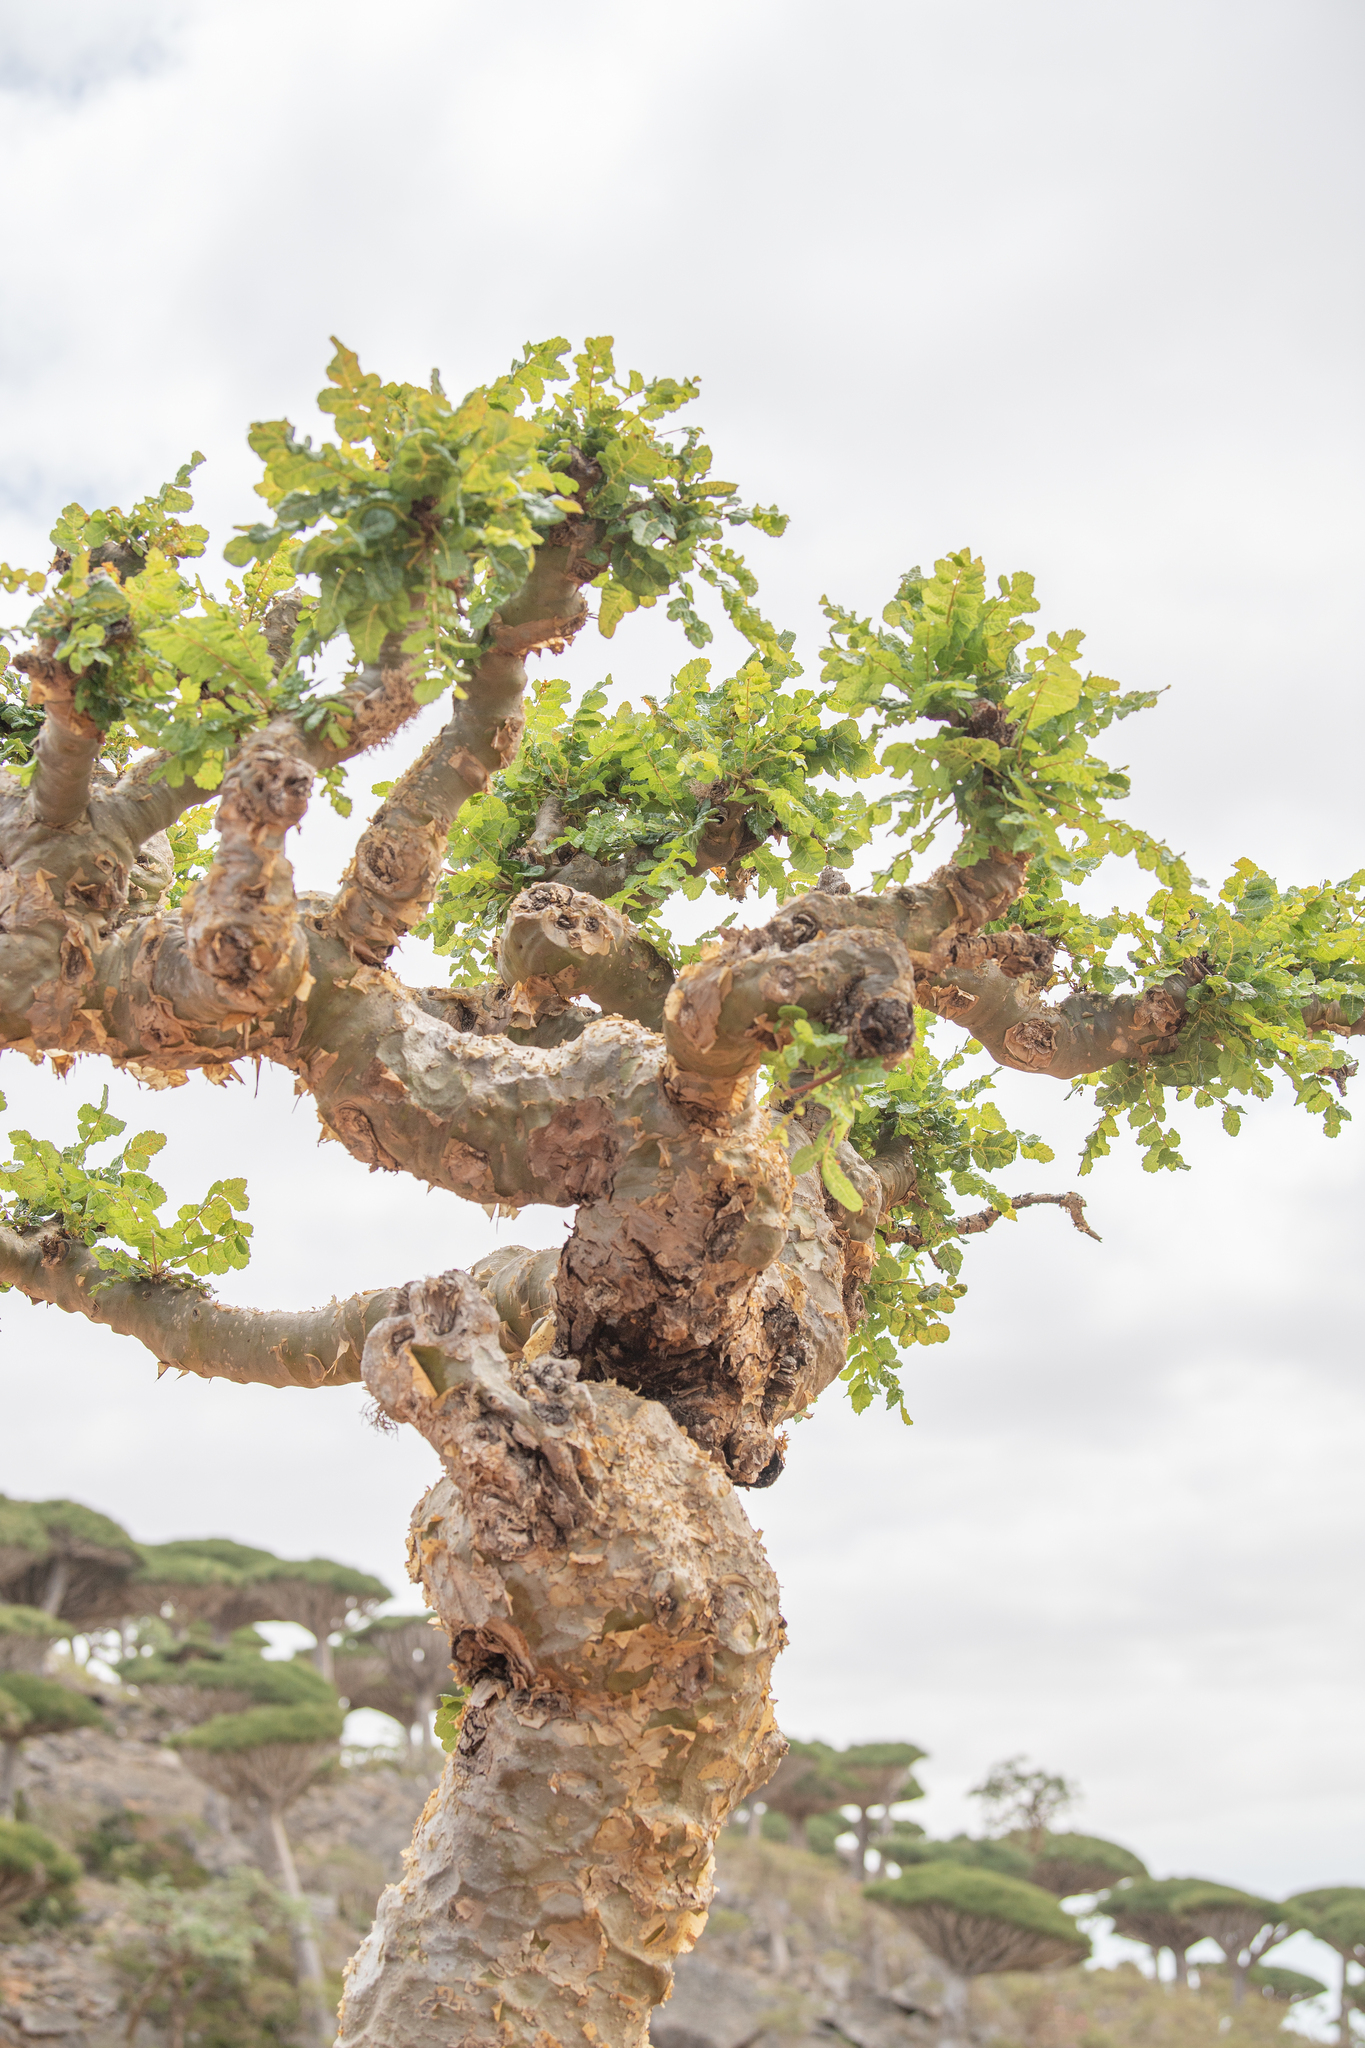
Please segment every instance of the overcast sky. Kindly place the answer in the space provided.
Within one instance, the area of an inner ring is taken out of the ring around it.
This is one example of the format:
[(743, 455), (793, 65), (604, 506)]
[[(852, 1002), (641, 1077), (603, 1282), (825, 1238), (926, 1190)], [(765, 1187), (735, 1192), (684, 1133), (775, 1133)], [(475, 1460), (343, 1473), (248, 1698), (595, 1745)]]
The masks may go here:
[[(1299, 881), (1360, 867), (1361, 13), (1343, 0), (843, 4), (445, 4), (8, 5), (0, 9), (0, 144), (6, 183), (0, 553), (33, 565), (61, 504), (127, 502), (199, 448), (213, 551), (254, 505), (246, 423), (284, 413), (307, 425), (334, 332), (384, 375), (424, 378), (435, 362), (454, 392), (497, 373), (528, 336), (614, 332), (625, 363), (705, 380), (700, 409), (722, 473), (792, 514), (787, 540), (753, 543), (768, 610), (798, 628), (813, 668), (821, 592), (871, 611), (908, 565), (970, 542), (992, 570), (1033, 569), (1049, 626), (1083, 625), (1096, 669), (1170, 695), (1113, 743), (1134, 771), (1133, 813), (1218, 879), (1244, 853)], [(1144, 1177), (1126, 1147), (1085, 1185), (1102, 1247), (1037, 1211), (977, 1248), (952, 1344), (915, 1355), (906, 1371), (915, 1426), (850, 1414), (837, 1388), (795, 1438), (783, 1483), (753, 1502), (783, 1581), (792, 1641), (777, 1675), (783, 1726), (803, 1738), (911, 1737), (928, 1749), (926, 1823), (959, 1826), (966, 1790), (994, 1759), (1020, 1751), (1084, 1783), (1077, 1825), (1130, 1842), (1158, 1873), (1193, 1871), (1270, 1891), (1362, 1880), (1358, 1530), (1361, 1468), (1359, 1129), (1330, 1145), (1286, 1103), (1253, 1112), (1235, 1144), (1184, 1115), (1192, 1174)], [(368, 1433), (352, 1392), (310, 1395), (156, 1380), (141, 1350), (8, 1296), (0, 1313), (0, 1490), (87, 1499), (150, 1541), (205, 1531), (355, 1562), (400, 1585), (405, 1517), (433, 1468), (425, 1445)], [(259, 1088), (148, 1094), (115, 1077), (115, 1105), (172, 1137), (165, 1172), (180, 1199), (223, 1171), (249, 1174), (258, 1253), (225, 1297), (282, 1306), (471, 1260), (493, 1239), (482, 1213), (317, 1147), (314, 1112), (269, 1072)], [(572, 674), (656, 688), (679, 659), (650, 620), (574, 650)], [(61, 1137), (102, 1073), (86, 1064), (64, 1085), (9, 1056), (0, 1067), (12, 1119)], [(1083, 1121), (1050, 1083), (1010, 1076), (1007, 1101), (1059, 1151), (1034, 1184), (1069, 1186)], [(326, 819), (305, 827), (300, 875), (333, 880), (348, 836)], [(564, 1218), (540, 1211), (516, 1225), (519, 1241), (560, 1242)]]

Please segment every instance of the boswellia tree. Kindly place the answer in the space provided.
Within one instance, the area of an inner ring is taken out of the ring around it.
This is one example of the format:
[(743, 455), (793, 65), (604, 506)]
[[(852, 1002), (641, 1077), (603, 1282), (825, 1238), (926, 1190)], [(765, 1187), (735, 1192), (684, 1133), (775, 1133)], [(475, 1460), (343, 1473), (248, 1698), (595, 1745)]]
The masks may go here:
[[(1170, 849), (1115, 813), (1128, 783), (1091, 750), (1102, 730), (1153, 701), (1082, 669), (1076, 630), (1032, 642), (1033, 582), (1015, 573), (993, 590), (969, 551), (905, 575), (877, 625), (833, 605), (820, 686), (801, 686), (793, 637), (767, 623), (734, 530), (779, 534), (784, 520), (715, 478), (700, 430), (674, 424), (694, 384), (616, 374), (607, 342), (529, 348), (506, 376), (454, 403), (440, 387), (382, 382), (339, 349), (322, 402), (336, 435), (314, 446), (280, 420), (253, 428), (267, 515), (228, 542), (236, 580), (212, 589), (183, 572), (207, 537), (187, 522), (189, 471), (127, 511), (64, 511), (50, 571), (5, 571), (37, 603), (12, 665), (0, 802), (0, 1043), (64, 1068), (89, 1054), (160, 1086), (260, 1059), (288, 1068), (332, 1137), (361, 1161), (508, 1211), (533, 1201), (577, 1211), (562, 1252), (511, 1251), (304, 1313), (247, 1312), (214, 1303), (208, 1282), (248, 1257), (244, 1184), (224, 1177), (172, 1217), (147, 1169), (160, 1142), (87, 1105), (73, 1145), (15, 1131), (0, 1281), (138, 1339), (158, 1361), (232, 1380), (319, 1388), (362, 1377), (387, 1416), (426, 1435), (446, 1468), (415, 1514), (412, 1557), (469, 1699), (442, 1785), (350, 1974), (339, 2036), (348, 2048), (471, 2040), (638, 2044), (709, 1904), (715, 1830), (780, 1759), (767, 1682), (783, 1636), (775, 1581), (736, 1491), (780, 1476), (783, 1426), (842, 1375), (856, 1403), (899, 1402), (901, 1347), (945, 1339), (967, 1246), (1038, 1198), (1085, 1219), (1074, 1194), (1010, 1197), (992, 1175), (1051, 1154), (990, 1101), (993, 1066), (1083, 1087), (1098, 1108), (1086, 1168), (1128, 1120), (1152, 1169), (1180, 1164), (1171, 1099), (1236, 1111), (1282, 1079), (1332, 1132), (1365, 998), (1359, 908), (1365, 880), (1282, 889), (1247, 858), (1211, 896)], [(447, 723), (388, 787), (333, 894), (297, 897), (284, 844), (318, 786), (344, 805), (343, 770), (449, 691)], [(642, 708), (527, 676), (527, 661), (661, 603), (689, 656)], [(1079, 898), (1105, 858), (1129, 854), (1156, 882), (1148, 909), (1095, 917)], [(414, 928), (450, 956), (451, 986), (407, 988), (389, 963)], [(678, 946), (663, 915), (671, 895), (724, 898), (711, 936)], [(891, 836), (871, 889), (853, 894), (844, 873), (879, 834)], [(713, 620), (743, 643), (733, 674), (710, 668)], [(950, 857), (920, 880), (910, 870), (945, 831)]]

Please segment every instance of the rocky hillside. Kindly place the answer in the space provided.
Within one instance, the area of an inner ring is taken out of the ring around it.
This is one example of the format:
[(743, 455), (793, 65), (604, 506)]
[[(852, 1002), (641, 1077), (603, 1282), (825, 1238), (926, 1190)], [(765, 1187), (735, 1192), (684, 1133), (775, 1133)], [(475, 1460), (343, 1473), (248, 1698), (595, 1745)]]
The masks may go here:
[[(941, 1982), (935, 1961), (887, 1912), (866, 1902), (840, 1862), (777, 1844), (746, 1840), (731, 1829), (721, 1841), (718, 1900), (701, 1944), (680, 1966), (673, 2000), (655, 2014), (652, 2048), (922, 2048), (931, 2048), (939, 2036)], [(1184, 1991), (1156, 1986), (1131, 1964), (1116, 1970), (1081, 1970), (980, 1979), (973, 1989), (969, 2028), (973, 2041), (1005, 2048), (1211, 2048), (1230, 2042), (1249, 2048), (1271, 2048), (1285, 2017), (1285, 2006), (1252, 1996), (1233, 2020), (1222, 1988)]]
[[(23, 1801), (26, 1817), (81, 1856), (87, 1872), (77, 1889), (78, 1918), (49, 1924), (0, 1919), (0, 2043), (9, 2048), (51, 2040), (57, 2048), (124, 2048), (126, 2022), (118, 2008), (129, 1987), (109, 1956), (126, 1937), (133, 1886), (151, 1881), (190, 1889), (244, 1866), (274, 1867), (256, 1827), (188, 1771), (131, 1709), (120, 1716), (116, 1733), (92, 1729), (34, 1740), (24, 1746)], [(425, 1773), (384, 1763), (341, 1766), (290, 1809), (288, 1828), (330, 1973), (339, 1994), (341, 1967), (370, 1922), (377, 1893), (400, 1871), (402, 1854), (435, 1777), (439, 1754)], [(293, 2004), (286, 1947), (264, 1955), (259, 2014), (236, 2010), (194, 2048), (262, 2048), (288, 2040)], [(159, 2028), (145, 2021), (136, 2038), (146, 2048), (160, 2048)]]
[[(114, 1960), (128, 1932), (130, 1899), (149, 1884), (189, 1889), (268, 1857), (250, 1824), (185, 1769), (136, 1708), (128, 1708), (110, 1732), (92, 1729), (32, 1741), (23, 1758), (27, 1816), (81, 1856), (87, 1873), (78, 1886), (74, 1917), (51, 1924), (0, 1921), (0, 2044), (16, 2048), (124, 2048), (129, 1979)], [(674, 1998), (655, 2015), (653, 2048), (930, 2048), (939, 2035), (940, 1983), (933, 1960), (889, 1914), (865, 1901), (840, 1861), (766, 1841), (751, 1841), (732, 1828), (721, 1841), (718, 1900), (702, 1944), (680, 1966)], [(1226, 2041), (1269, 2048), (1286, 2009), (1252, 1997), (1231, 2025), (1223, 1991), (1163, 1991), (1130, 1968), (982, 1980), (974, 1989), (970, 2029), (976, 2042), (1008, 2048), (1221, 2048)], [(334, 1982), (370, 1918), (377, 1891), (400, 1871), (403, 1849), (435, 1775), (435, 1757), (427, 1771), (374, 1762), (342, 1765), (291, 1809), (288, 1826)], [(248, 1998), (229, 2001), (188, 2036), (194, 2048), (267, 2048), (290, 2041), (292, 2014), (287, 1948), (266, 1949)], [(160, 2028), (145, 2020), (135, 2036), (142, 2048), (165, 2048)]]

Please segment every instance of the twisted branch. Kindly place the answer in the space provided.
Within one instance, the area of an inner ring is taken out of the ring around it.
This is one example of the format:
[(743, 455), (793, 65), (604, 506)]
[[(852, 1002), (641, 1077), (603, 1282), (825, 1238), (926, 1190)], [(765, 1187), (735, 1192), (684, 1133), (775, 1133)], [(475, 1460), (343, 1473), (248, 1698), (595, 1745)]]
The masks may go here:
[[(1009, 1197), (1013, 1211), (1040, 1205), (1055, 1205), (1065, 1210), (1078, 1231), (1097, 1242), (1103, 1241), (1085, 1220), (1085, 1201), (1076, 1192), (1066, 1193), (1029, 1193)], [(994, 1208), (987, 1208), (969, 1215), (951, 1219), (949, 1227), (957, 1236), (967, 1236), (984, 1232), (994, 1227), (1005, 1213)], [(921, 1248), (930, 1242), (917, 1227), (906, 1225), (886, 1228), (881, 1232), (886, 1242), (898, 1242)], [(872, 1164), (880, 1174), (881, 1162), (874, 1160)]]
[(558, 883), (544, 882), (533, 885), (516, 898), (508, 912), (499, 954), (499, 969), (507, 983), (530, 987), (548, 984), (562, 999), (585, 993), (603, 1013), (628, 1017), (656, 1031), (662, 1026), (665, 1000), (674, 979), (672, 967), (620, 912)]
[(54, 831), (67, 831), (83, 817), (90, 797), (92, 775), (103, 737), (97, 724), (75, 708), (76, 680), (67, 668), (51, 659), (51, 641), (15, 657), (14, 667), (29, 674), (29, 702), (44, 707), (44, 717), (35, 746), (36, 769), (28, 791), (28, 812), (35, 823)]
[(0, 1224), (0, 1285), (16, 1287), (31, 1300), (59, 1307), (142, 1343), (163, 1366), (204, 1377), (279, 1387), (314, 1387), (359, 1381), (363, 1348), (370, 1330), (394, 1311), (394, 1290), (374, 1290), (309, 1310), (267, 1312), (223, 1306), (189, 1286), (163, 1281), (131, 1281), (111, 1277), (91, 1251), (53, 1226), (22, 1234)]
[(597, 530), (591, 521), (569, 520), (545, 538), (522, 590), (503, 607), (488, 633), (486, 648), (459, 692), (449, 722), (398, 782), (360, 839), (328, 921), (358, 959), (381, 965), (429, 906), (438, 879), (449, 829), (466, 799), (489, 788), (493, 774), (509, 765), (521, 744), (526, 655), (542, 647), (560, 648), (576, 634), (588, 612), (579, 587), (598, 571), (585, 557)]

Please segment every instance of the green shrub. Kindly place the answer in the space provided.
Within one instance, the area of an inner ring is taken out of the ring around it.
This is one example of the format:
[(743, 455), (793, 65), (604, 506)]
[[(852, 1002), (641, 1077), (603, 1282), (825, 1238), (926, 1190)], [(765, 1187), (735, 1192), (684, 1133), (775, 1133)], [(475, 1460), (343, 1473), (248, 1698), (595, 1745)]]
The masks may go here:
[(200, 1888), (208, 1882), (208, 1875), (187, 1845), (174, 1837), (159, 1833), (145, 1817), (122, 1808), (103, 1814), (97, 1823), (77, 1837), (76, 1847), (84, 1868), (92, 1875), (108, 1880), (126, 1879), (146, 1883), (162, 1878), (181, 1891)]

